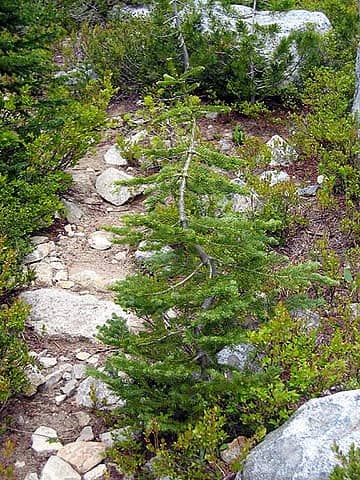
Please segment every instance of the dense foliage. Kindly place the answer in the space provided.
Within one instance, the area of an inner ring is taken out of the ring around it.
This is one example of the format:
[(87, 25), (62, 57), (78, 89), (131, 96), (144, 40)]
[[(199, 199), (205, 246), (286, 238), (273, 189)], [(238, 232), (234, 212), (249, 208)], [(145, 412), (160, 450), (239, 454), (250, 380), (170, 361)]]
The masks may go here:
[(19, 1), (2, 2), (0, 9), (0, 89), (0, 252), (0, 297), (1, 301), (0, 326), (0, 378), (1, 388), (0, 403), (4, 402), (11, 394), (19, 391), (24, 383), (23, 369), (28, 361), (25, 345), (20, 340), (28, 310), (20, 303), (11, 301), (11, 295), (27, 278), (22, 273), (21, 259), (29, 249), (29, 235), (50, 225), (56, 211), (62, 211), (58, 195), (70, 185), (70, 178), (63, 170), (76, 162), (98, 138), (100, 129), (105, 119), (104, 111), (112, 91), (108, 83), (104, 89), (100, 82), (91, 82), (79, 72), (70, 82), (69, 77), (56, 75), (53, 60), (55, 40), (61, 38), (63, 30), (57, 26), (52, 10), (52, 3)]

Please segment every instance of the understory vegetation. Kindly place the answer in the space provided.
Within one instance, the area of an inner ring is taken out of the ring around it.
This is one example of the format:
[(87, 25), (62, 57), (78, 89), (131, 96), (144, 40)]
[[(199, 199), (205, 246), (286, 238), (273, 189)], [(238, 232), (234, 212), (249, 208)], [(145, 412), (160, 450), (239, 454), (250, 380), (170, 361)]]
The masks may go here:
[[(127, 433), (108, 453), (121, 472), (137, 479), (222, 479), (240, 470), (248, 451), (267, 434), (285, 422), (306, 400), (344, 389), (359, 388), (360, 375), (360, 291), (360, 218), (359, 121), (351, 112), (355, 85), (355, 59), (360, 30), (356, 0), (260, 0), (254, 5), (261, 10), (310, 9), (327, 13), (333, 28), (322, 36), (312, 28), (291, 34), (268, 51), (278, 32), (275, 27), (259, 27), (234, 15), (232, 26), (224, 19), (232, 5), (199, 5), (188, 0), (185, 6), (165, 0), (151, 2), (65, 1), (4, 0), (0, 7), (0, 412), (11, 397), (26, 389), (25, 367), (31, 362), (24, 337), (28, 308), (16, 296), (33, 279), (33, 272), (22, 264), (31, 249), (30, 236), (45, 231), (64, 210), (60, 197), (72, 184), (67, 170), (100, 140), (109, 103), (131, 98), (141, 99), (135, 114), (125, 113), (118, 147), (138, 175), (128, 185), (142, 190), (144, 211), (122, 216), (122, 228), (109, 227), (118, 242), (147, 253), (137, 267), (136, 273), (113, 285), (117, 304), (144, 320), (140, 331), (130, 331), (122, 318), (113, 317), (99, 332), (99, 340), (112, 347), (104, 371), (94, 371), (126, 404), (110, 416), (109, 422)], [(335, 234), (345, 243), (335, 250), (331, 238), (315, 231), (311, 248), (292, 256), (289, 246), (311, 221), (291, 180), (274, 185), (259, 173), (269, 168), (270, 154), (262, 139), (247, 132), (243, 124), (250, 120), (278, 125), (298, 154), (294, 168), (306, 172), (312, 168), (322, 178), (315, 202), (317, 211), (335, 220)], [(208, 119), (237, 119), (232, 136), (236, 149), (226, 153), (203, 133)], [(348, 458), (337, 452), (343, 464), (334, 470), (331, 479), (357, 478), (359, 452), (353, 447)], [(222, 351), (242, 347), (249, 353), (245, 368), (221, 360)], [(220, 454), (234, 438), (245, 437), (243, 451), (229, 466)], [(129, 143), (126, 138), (141, 125), (141, 141)], [(0, 472), (10, 476), (11, 466), (0, 461)], [(146, 12), (130, 10), (145, 5)], [(253, 7), (255, 2), (235, 2)], [(252, 208), (236, 208), (244, 202)]]

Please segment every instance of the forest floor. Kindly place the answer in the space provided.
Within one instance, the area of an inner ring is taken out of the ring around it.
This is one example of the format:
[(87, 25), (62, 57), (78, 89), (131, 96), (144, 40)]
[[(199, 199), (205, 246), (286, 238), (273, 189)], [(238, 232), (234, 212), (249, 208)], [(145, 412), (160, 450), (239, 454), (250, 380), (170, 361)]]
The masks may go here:
[[(113, 244), (108, 250), (97, 250), (89, 246), (88, 239), (93, 232), (101, 230), (105, 225), (120, 225), (122, 215), (142, 209), (142, 197), (138, 198), (125, 206), (117, 207), (103, 200), (97, 193), (94, 185), (97, 177), (108, 167), (104, 161), (104, 154), (115, 142), (120, 128), (114, 127), (105, 132), (102, 141), (71, 170), (74, 182), (65, 198), (77, 205), (82, 211), (82, 217), (69, 229), (67, 220), (58, 219), (50, 229), (38, 234), (47, 236), (55, 245), (54, 259), (65, 266), (69, 283), (66, 290), (80, 295), (90, 294), (101, 300), (114, 301), (114, 294), (106, 287), (115, 281), (122, 279), (134, 271), (133, 251), (122, 245)], [(92, 408), (80, 407), (76, 400), (75, 391), (58, 405), (56, 399), (61, 393), (61, 387), (68, 378), (64, 379), (50, 388), (39, 387), (38, 391), (31, 397), (20, 396), (10, 401), (2, 414), (9, 419), (7, 432), (2, 441), (11, 440), (15, 449), (9, 458), (15, 465), (15, 480), (24, 480), (29, 473), (39, 474), (51, 453), (37, 453), (31, 448), (33, 432), (41, 425), (55, 429), (59, 439), (64, 444), (76, 441), (85, 426), (91, 426), (95, 441), (99, 441), (101, 434), (110, 430), (112, 425), (107, 424), (107, 415)], [(304, 219), (289, 232), (279, 250), (289, 256), (291, 262), (297, 262), (308, 257), (318, 239), (325, 237), (329, 238), (329, 246), (341, 255), (349, 241), (339, 228), (342, 215), (341, 203), (338, 208), (324, 210), (319, 205), (316, 197), (301, 198), (298, 214)], [(63, 365), (91, 365), (101, 368), (109, 348), (85, 338), (73, 338), (69, 336), (53, 338), (46, 335), (38, 335), (29, 324), (26, 335), (31, 350), (40, 357), (56, 358), (56, 365), (47, 369), (45, 373), (49, 375)], [(221, 115), (215, 119), (202, 119), (201, 126), (204, 137), (214, 142), (227, 138), (231, 142), (234, 125), (240, 124), (247, 135), (257, 136), (264, 143), (274, 135), (288, 136), (288, 119), (284, 112), (279, 111), (277, 115), (256, 120), (236, 114)], [(318, 173), (316, 162), (305, 165), (298, 162), (288, 167), (282, 167), (296, 184), (303, 185), (316, 184)], [(111, 106), (108, 116), (114, 120), (124, 112), (136, 108), (131, 104), (125, 103)], [(48, 288), (59, 290), (59, 285), (49, 276), (35, 281), (31, 289)], [(110, 479), (115, 480), (122, 477), (109, 465)], [(78, 359), (80, 351), (90, 354), (86, 360)], [(137, 174), (131, 167), (124, 167), (127, 173)], [(237, 149), (232, 145), (232, 149), (235, 154)]]

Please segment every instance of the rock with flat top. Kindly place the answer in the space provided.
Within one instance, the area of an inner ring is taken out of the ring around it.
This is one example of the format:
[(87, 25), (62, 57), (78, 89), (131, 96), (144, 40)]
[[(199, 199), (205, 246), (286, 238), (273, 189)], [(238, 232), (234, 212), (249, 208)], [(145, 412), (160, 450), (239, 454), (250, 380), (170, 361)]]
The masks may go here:
[(41, 474), (40, 480), (81, 480), (81, 476), (64, 460), (57, 456), (51, 456), (45, 465)]
[(53, 242), (48, 242), (46, 243), (42, 243), (36, 246), (36, 248), (29, 254), (24, 258), (24, 264), (29, 264), (41, 261), (43, 259), (48, 256), (53, 248)]
[(35, 431), (32, 436), (32, 449), (39, 453), (50, 453), (55, 452), (62, 448), (62, 444), (59, 442), (57, 432), (53, 428), (45, 426), (40, 426)]
[(63, 460), (73, 466), (79, 473), (84, 474), (102, 462), (105, 456), (105, 445), (100, 442), (87, 442), (80, 441), (76, 442), (73, 442), (66, 445), (59, 450), (57, 455)]
[(101, 464), (96, 467), (88, 472), (84, 475), (84, 480), (98, 480), (103, 478), (107, 471), (107, 469), (105, 465), (103, 464)]
[(97, 333), (97, 327), (105, 324), (114, 314), (125, 319), (130, 328), (135, 328), (140, 322), (135, 316), (128, 314), (122, 309), (111, 301), (101, 300), (92, 295), (82, 295), (54, 288), (50, 289), (45, 288), (26, 292), (21, 294), (22, 299), (32, 307), (29, 320), (37, 333), (51, 336), (72, 337), (70, 338), (80, 337), (93, 339)]
[(96, 250), (106, 250), (111, 248), (112, 244), (111, 240), (110, 239), (112, 235), (108, 232), (99, 231), (95, 231), (89, 235), (88, 242), (90, 246), (91, 247)]

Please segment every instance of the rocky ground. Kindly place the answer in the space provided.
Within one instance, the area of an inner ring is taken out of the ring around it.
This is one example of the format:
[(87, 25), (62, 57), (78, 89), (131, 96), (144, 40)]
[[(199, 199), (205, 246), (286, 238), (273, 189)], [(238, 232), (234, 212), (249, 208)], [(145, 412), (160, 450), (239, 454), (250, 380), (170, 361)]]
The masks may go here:
[[(26, 265), (35, 271), (36, 277), (31, 288), (21, 295), (32, 307), (27, 334), (35, 362), (28, 372), (31, 385), (28, 396), (15, 399), (6, 409), (10, 419), (8, 437), (14, 444), (15, 480), (93, 480), (105, 478), (122, 478), (105, 460), (105, 451), (119, 432), (106, 422), (106, 411), (120, 405), (103, 383), (88, 376), (87, 367), (101, 368), (109, 350), (94, 339), (98, 326), (103, 325), (114, 313), (125, 318), (130, 328), (140, 328), (141, 321), (125, 312), (114, 303), (114, 294), (107, 288), (116, 281), (125, 277), (134, 270), (134, 252), (123, 246), (112, 243), (112, 235), (102, 229), (107, 225), (121, 225), (121, 217), (130, 211), (142, 211), (141, 191), (122, 187), (115, 192), (113, 182), (136, 173), (114, 147), (120, 108), (111, 112), (116, 125), (107, 131), (103, 141), (71, 170), (74, 182), (73, 186), (64, 199), (66, 219), (59, 218), (53, 227), (33, 238), (34, 250), (25, 260)], [(233, 150), (232, 133), (235, 118), (207, 118), (200, 126), (208, 139), (217, 141), (224, 152)], [(275, 134), (287, 134), (282, 123), (247, 121), (247, 133), (260, 136), (265, 143)], [(267, 175), (271, 183), (295, 178), (290, 161), (277, 161), (276, 157)], [(305, 198), (313, 198), (318, 187), (316, 171), (311, 171), (311, 178), (299, 178), (306, 182), (300, 186), (313, 186), (313, 192), (299, 192)], [(240, 210), (249, 207), (249, 198), (235, 198), (234, 207)]]

